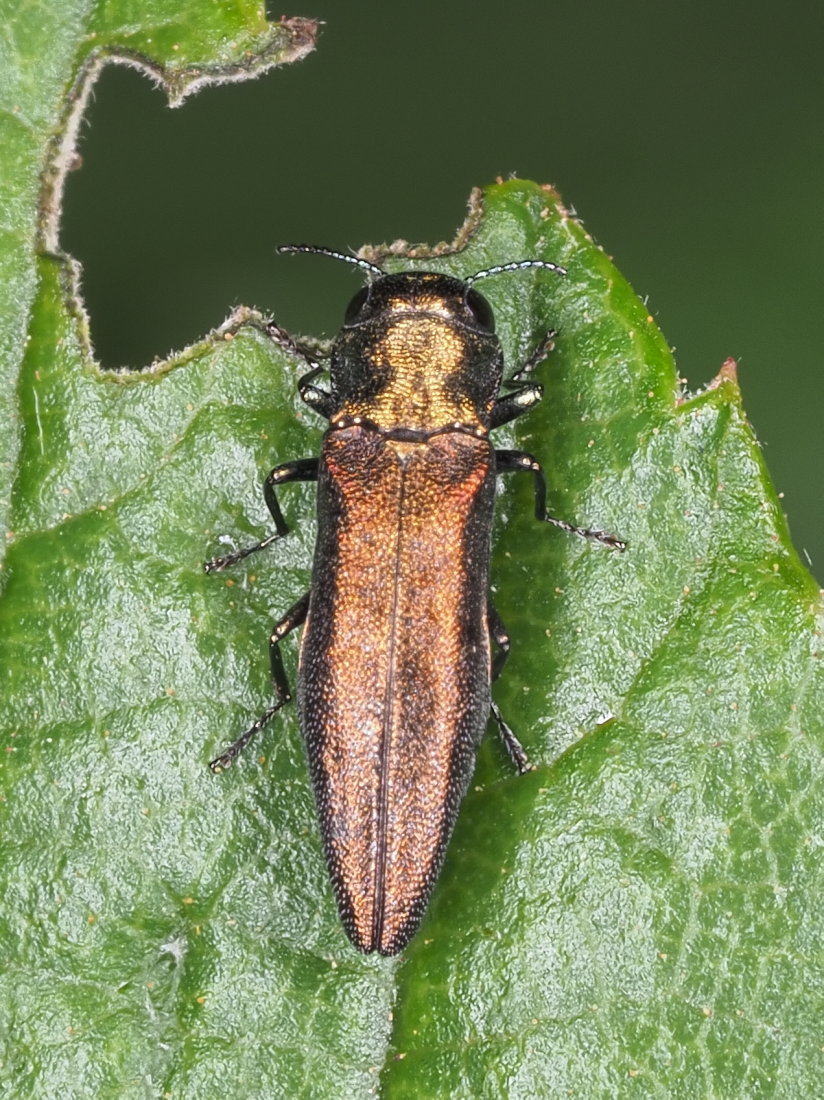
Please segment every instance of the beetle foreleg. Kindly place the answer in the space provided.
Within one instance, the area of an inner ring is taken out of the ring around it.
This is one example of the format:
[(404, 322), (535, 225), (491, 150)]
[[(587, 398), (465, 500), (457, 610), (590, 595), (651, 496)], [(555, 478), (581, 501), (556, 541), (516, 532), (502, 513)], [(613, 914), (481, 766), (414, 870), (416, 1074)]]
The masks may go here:
[(537, 383), (520, 385), (514, 392), (498, 397), (493, 406), (490, 416), (490, 430), (493, 430), (515, 419), (539, 403), (542, 399), (543, 387)]
[(301, 399), (312, 408), (327, 419), (331, 419), (336, 410), (337, 402), (333, 394), (313, 384), (314, 379), (324, 372), (325, 368), (320, 366), (316, 366), (298, 379), (298, 389)]
[(283, 516), (275, 492), (275, 486), (295, 481), (317, 481), (319, 462), (318, 458), (307, 458), (276, 466), (269, 474), (264, 484), (264, 497), (275, 524), (276, 532), (257, 543), (224, 556), (214, 558), (204, 563), (204, 571), (210, 573), (224, 569), (267, 547), (287, 534), (289, 529)]
[(332, 416), (335, 410), (335, 402), (332, 394), (312, 384), (315, 378), (327, 369), (320, 365), (315, 357), (290, 334), (271, 320), (266, 326), (267, 333), (275, 344), (291, 355), (300, 359), (310, 368), (298, 381), (298, 390), (301, 397), (306, 403), (328, 419)]
[(280, 642), (294, 629), (302, 625), (306, 618), (309, 605), (310, 593), (305, 593), (274, 626), (271, 633), (269, 644), (272, 682), (277, 700), (237, 739), (218, 757), (211, 761), (209, 766), (213, 771), (228, 768), (259, 732), (268, 724), (275, 714), (292, 698), (280, 651)]
[(542, 467), (536, 458), (527, 452), (510, 450), (499, 450), (495, 452), (498, 472), (502, 473), (517, 472), (533, 473), (535, 480), (535, 515), (538, 520), (549, 523), (563, 530), (601, 543), (619, 551), (626, 550), (626, 542), (617, 537), (599, 529), (581, 528), (551, 515), (546, 510), (546, 483)]
[(510, 379), (506, 380), (505, 385), (509, 386), (522, 383), (525, 376), (531, 373), (547, 356), (554, 346), (554, 339), (558, 334), (557, 330), (549, 329), (534, 350), (523, 364)]
[(554, 338), (557, 334), (556, 330), (549, 330), (533, 352), (519, 370), (510, 378), (503, 381), (503, 388), (515, 391), (499, 396), (496, 400), (491, 411), (490, 430), (494, 429), (513, 420), (539, 403), (542, 398), (543, 388), (540, 384), (528, 381), (527, 377), (547, 355), (552, 348)]

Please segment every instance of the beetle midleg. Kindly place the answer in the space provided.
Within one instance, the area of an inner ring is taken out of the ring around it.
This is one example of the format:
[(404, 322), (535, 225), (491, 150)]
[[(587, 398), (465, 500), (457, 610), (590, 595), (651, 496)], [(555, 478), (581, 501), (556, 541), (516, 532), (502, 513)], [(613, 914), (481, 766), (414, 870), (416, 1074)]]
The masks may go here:
[[(488, 602), (487, 611), (487, 620), (490, 637), (498, 648), (492, 660), (491, 677), (493, 681), (498, 677), (509, 655), (511, 644), (510, 636), (500, 616), (492, 604)], [(504, 719), (496, 703), (491, 702), (491, 713), (498, 727), (500, 735), (509, 755), (519, 772), (524, 773), (531, 770), (531, 766), (521, 743)]]
[(497, 450), (495, 453), (498, 473), (519, 472), (533, 473), (535, 480), (535, 515), (538, 520), (549, 523), (565, 531), (596, 541), (620, 551), (626, 549), (626, 543), (617, 537), (601, 530), (579, 527), (551, 515), (546, 510), (546, 483), (542, 467), (536, 458), (527, 452), (511, 450)]
[(282, 464), (272, 469), (264, 484), (264, 497), (275, 524), (276, 532), (255, 544), (221, 557), (214, 558), (204, 563), (204, 571), (210, 573), (224, 569), (267, 547), (287, 534), (289, 529), (283, 516), (275, 492), (275, 486), (295, 481), (316, 481), (318, 476), (319, 458), (314, 457), (294, 461)]
[(272, 682), (277, 700), (238, 738), (218, 757), (211, 761), (209, 767), (215, 770), (228, 768), (246, 747), (253, 737), (267, 725), (277, 711), (290, 701), (292, 697), (280, 652), (280, 643), (290, 632), (304, 623), (308, 612), (310, 593), (308, 592), (296, 602), (274, 626), (270, 635), (269, 646)]

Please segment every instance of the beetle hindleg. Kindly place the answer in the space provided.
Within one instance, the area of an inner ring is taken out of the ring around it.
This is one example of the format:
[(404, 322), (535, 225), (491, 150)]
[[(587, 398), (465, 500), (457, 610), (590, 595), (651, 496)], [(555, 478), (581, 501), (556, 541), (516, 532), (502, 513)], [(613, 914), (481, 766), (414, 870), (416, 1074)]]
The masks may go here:
[(491, 672), (491, 680), (495, 681), (499, 676), (509, 655), (511, 647), (511, 638), (498, 612), (490, 602), (487, 606), (487, 620), (490, 637), (498, 648), (498, 652), (492, 657)]
[(535, 514), (537, 519), (551, 524), (563, 530), (601, 543), (619, 551), (626, 549), (626, 542), (617, 537), (599, 529), (582, 528), (550, 515), (546, 510), (546, 483), (542, 467), (536, 458), (527, 452), (511, 450), (499, 450), (495, 452), (498, 471), (502, 473), (517, 472), (533, 473), (535, 480)]
[(282, 464), (272, 469), (264, 484), (264, 497), (275, 524), (276, 529), (275, 533), (255, 544), (221, 557), (214, 558), (204, 563), (204, 571), (208, 573), (219, 571), (244, 559), (250, 555), (267, 547), (287, 534), (289, 529), (283, 516), (275, 492), (275, 486), (295, 481), (316, 481), (318, 476), (319, 460), (315, 458), (307, 458)]
[(209, 767), (215, 770), (228, 768), (246, 747), (256, 734), (260, 732), (280, 709), (292, 698), (280, 651), (280, 642), (293, 630), (303, 624), (308, 612), (310, 592), (300, 598), (273, 627), (269, 642), (272, 681), (277, 699), (255, 722), (218, 757), (211, 761)]
[[(491, 639), (499, 649), (492, 659), (491, 677), (493, 681), (498, 677), (509, 655), (511, 644), (510, 637), (496, 609), (489, 602), (487, 612), (487, 621)], [(491, 702), (491, 713), (498, 727), (500, 735), (509, 755), (519, 772), (526, 773), (532, 768), (522, 745), (510, 727), (505, 721), (497, 704)]]
[(491, 706), (491, 714), (498, 726), (501, 737), (509, 755), (518, 771), (523, 774), (533, 770), (522, 744), (504, 719), (498, 706), (492, 701)]

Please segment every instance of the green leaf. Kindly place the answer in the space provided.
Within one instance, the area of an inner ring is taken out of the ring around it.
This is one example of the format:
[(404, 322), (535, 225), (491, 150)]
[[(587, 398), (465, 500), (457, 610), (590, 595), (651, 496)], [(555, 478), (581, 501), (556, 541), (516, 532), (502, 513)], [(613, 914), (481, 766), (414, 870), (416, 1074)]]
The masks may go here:
[(8, 16), (18, 60), (3, 69), (4, 234), (2, 463), (9, 520), (0, 614), (3, 708), (0, 1074), (4, 1095), (27, 1097), (281, 1097), (816, 1096), (822, 1075), (822, 707), (819, 594), (794, 554), (728, 363), (706, 392), (682, 395), (668, 349), (643, 305), (550, 189), (516, 180), (486, 189), (461, 238), (462, 249), (417, 264), (463, 276), (498, 262), (537, 256), (564, 264), (568, 278), (530, 271), (485, 281), (511, 370), (551, 325), (560, 333), (542, 373), (546, 400), (508, 435), (546, 463), (555, 514), (616, 532), (631, 543), (622, 556), (534, 522), (530, 479), (506, 478), (496, 526), (495, 601), (513, 636), (513, 654), (495, 694), (538, 770), (517, 778), (493, 738), (488, 738), (427, 918), (402, 960), (362, 958), (346, 942), (331, 899), (296, 718), (284, 713), (235, 770), (216, 778), (205, 763), (269, 703), (266, 639), (271, 620), (307, 589), (314, 527), (311, 486), (281, 494), (293, 535), (233, 579), (201, 572), (223, 537), (242, 545), (269, 528), (258, 485), (272, 464), (317, 452), (321, 426), (295, 395), (300, 366), (271, 345), (247, 310), (187, 352), (141, 376), (102, 375), (90, 359), (71, 266), (43, 250), (55, 238), (59, 171), (38, 204), (37, 175), (66, 132), (64, 96), (77, 96), (89, 49), (146, 51), (158, 72), (174, 63), (177, 94), (192, 74), (265, 52), (274, 34), (251, 7), (190, 2), (173, 25), (144, 13), (139, 23), (64, 4)]

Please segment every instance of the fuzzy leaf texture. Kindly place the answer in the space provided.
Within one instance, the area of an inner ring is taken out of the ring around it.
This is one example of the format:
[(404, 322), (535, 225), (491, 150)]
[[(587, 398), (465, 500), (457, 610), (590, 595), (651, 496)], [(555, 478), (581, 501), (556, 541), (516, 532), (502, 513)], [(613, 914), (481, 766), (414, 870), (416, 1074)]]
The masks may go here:
[(38, 1098), (505, 1097), (788, 1097), (817, 1095), (822, 1077), (822, 744), (821, 595), (798, 561), (728, 365), (703, 393), (683, 395), (668, 348), (642, 303), (551, 190), (518, 180), (487, 188), (465, 248), (415, 265), (461, 275), (510, 259), (548, 258), (569, 268), (567, 279), (536, 271), (485, 281), (511, 372), (550, 325), (560, 333), (541, 372), (545, 402), (497, 440), (531, 449), (547, 466), (555, 514), (618, 533), (631, 544), (622, 556), (534, 522), (529, 478), (506, 478), (495, 523), (494, 600), (513, 637), (513, 654), (494, 695), (539, 767), (518, 778), (490, 735), (423, 927), (400, 960), (361, 957), (344, 938), (327, 880), (296, 715), (284, 712), (234, 770), (216, 778), (206, 763), (270, 701), (265, 640), (272, 620), (307, 588), (314, 530), (312, 486), (288, 486), (280, 496), (293, 534), (231, 575), (204, 576), (203, 559), (270, 529), (259, 483), (272, 464), (317, 453), (322, 424), (296, 397), (299, 364), (272, 346), (248, 311), (150, 373), (103, 375), (89, 355), (71, 264), (54, 255), (62, 141), (92, 66), (114, 51), (154, 73), (178, 100), (205, 75), (233, 80), (295, 55), (294, 24), (266, 24), (256, 4), (181, 3), (170, 25), (159, 3), (92, 5), (73, 3), (9, 9), (0, 91), (2, 329), (1, 502), (6, 532), (0, 607), (3, 760), (0, 769), (0, 1087), (4, 1096)]

